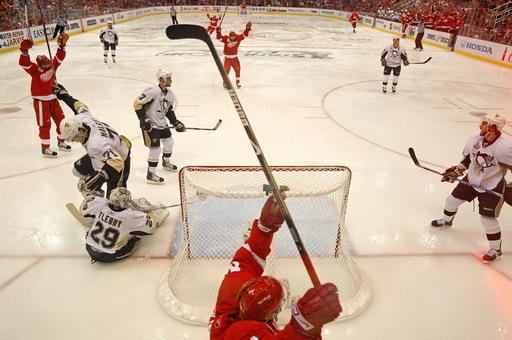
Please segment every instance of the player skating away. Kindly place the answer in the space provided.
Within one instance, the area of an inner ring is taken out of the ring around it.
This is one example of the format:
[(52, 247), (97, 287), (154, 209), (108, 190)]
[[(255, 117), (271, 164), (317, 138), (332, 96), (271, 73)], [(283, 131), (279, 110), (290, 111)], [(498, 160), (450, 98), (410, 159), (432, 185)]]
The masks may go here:
[(284, 296), (284, 289), (280, 282), (271, 276), (262, 276), (266, 258), (272, 252), (270, 248), (274, 233), (280, 229), (284, 219), (273, 196), (270, 196), (263, 207), (259, 218), (254, 221), (250, 232), (250, 236), (245, 243), (235, 254), (231, 263), (231, 268), (225, 276), (220, 286), (215, 310), (209, 323), (210, 340), (247, 340), (251, 339), (276, 340), (321, 339), (322, 326), (338, 317), (342, 309), (340, 305), (336, 286), (330, 282), (308, 290), (292, 309), (292, 316), (290, 322), (281, 330), (277, 327), (276, 318), (281, 309)]
[[(241, 87), (240, 80), (240, 73), (241, 69), (240, 62), (237, 55), (238, 51), (241, 41), (245, 39), (249, 34), (252, 27), (252, 23), (250, 21), (246, 24), (246, 28), (242, 34), (237, 34), (233, 31), (229, 32), (229, 36), (225, 35), (222, 35), (220, 26), (216, 28), (217, 34), (217, 39), (224, 44), (224, 49), (223, 51), (225, 59), (224, 60), (224, 68), (227, 74), (229, 74), (231, 68), (233, 68), (235, 72), (236, 80), (236, 85), (239, 89)], [(223, 85), (226, 87), (226, 84)]]
[(99, 34), (100, 40), (104, 46), (104, 62), (107, 63), (108, 54), (109, 48), (111, 51), (111, 56), (114, 63), (116, 62), (116, 46), (118, 45), (119, 37), (119, 33), (117, 29), (113, 26), (113, 22), (109, 19), (107, 22), (107, 26), (102, 28)]
[(209, 18), (210, 22), (208, 27), (207, 28), (207, 32), (210, 34), (212, 34), (216, 29), (219, 21), (221, 17), (220, 18), (220, 14), (218, 18), (216, 15), (210, 16), (208, 13), (207, 16)]
[(70, 151), (71, 147), (64, 142), (64, 138), (61, 134), (60, 123), (65, 116), (56, 97), (52, 92), (52, 85), (56, 80), (55, 73), (65, 58), (66, 56), (65, 46), (69, 36), (64, 33), (59, 35), (57, 42), (58, 46), (56, 55), (51, 61), (44, 55), (40, 55), (36, 57), (37, 65), (31, 61), (28, 51), (33, 45), (33, 41), (29, 40), (22, 40), (20, 47), (20, 53), (19, 64), (31, 77), (31, 93), (33, 100), (33, 105), (35, 112), (37, 125), (39, 126), (39, 135), (43, 157), (56, 158), (58, 153), (50, 149), (50, 138), (51, 120), (55, 122), (59, 149), (63, 151)]
[(397, 86), (401, 70), (401, 64), (403, 60), (404, 66), (408, 66), (409, 63), (405, 47), (400, 45), (400, 38), (396, 37), (393, 39), (393, 43), (385, 47), (385, 48), (381, 54), (381, 65), (384, 66), (383, 88), (382, 89), (385, 94), (387, 91), (387, 84), (392, 70), (393, 74), (393, 79), (392, 92), (396, 92), (396, 86)]
[(353, 12), (355, 13), (352, 13), (349, 19), (349, 21), (352, 25), (353, 31), (353, 33), (357, 33), (356, 32), (357, 21), (361, 19), (357, 12)]
[(100, 121), (92, 116), (87, 106), (69, 95), (66, 89), (61, 84), (53, 84), (53, 91), (57, 98), (67, 104), (75, 114), (74, 118), (66, 118), (61, 121), (60, 127), (63, 137), (67, 140), (81, 143), (87, 154), (74, 163), (73, 174), (80, 178), (79, 189), (81, 185), (87, 190), (94, 191), (101, 191), (101, 187), (106, 181), (107, 185), (107, 199), (115, 187), (126, 187), (130, 171), (130, 154), (131, 142), (125, 137), (120, 135), (107, 124)]
[(155, 233), (157, 227), (165, 221), (169, 214), (168, 210), (162, 209), (158, 209), (147, 213), (131, 209), (132, 205), (131, 194), (125, 187), (119, 187), (112, 191), (109, 199), (93, 195), (86, 196), (81, 206), (81, 212), (87, 221), (86, 226), (90, 228), (85, 237), (86, 249), (91, 258), (91, 263), (98, 262), (112, 262), (120, 260), (131, 255), (135, 247), (144, 235), (151, 235)]
[[(463, 151), (463, 158), (460, 164), (451, 167), (444, 172), (445, 177), (440, 180), (454, 182), (451, 178), (462, 176), (467, 169), (468, 173), (462, 180), (480, 186), (500, 194), (504, 194), (506, 185), (504, 177), (507, 171), (512, 169), (512, 139), (503, 137), (501, 132), (506, 124), (506, 118), (499, 114), (488, 114), (480, 120), (480, 133), (468, 139)], [(451, 227), (459, 206), (465, 202), (470, 202), (478, 197), (480, 219), (485, 231), (491, 249), (482, 258), (484, 263), (494, 262), (500, 259), (502, 255), (501, 246), (501, 231), (498, 219), (503, 203), (503, 198), (487, 192), (483, 192), (470, 186), (459, 183), (446, 199), (443, 218), (431, 222), (431, 227)]]
[(154, 86), (146, 88), (140, 96), (138, 96), (134, 103), (134, 109), (139, 119), (145, 146), (149, 148), (147, 178), (147, 182), (151, 184), (163, 184), (164, 179), (156, 174), (156, 168), (158, 165), (161, 149), (160, 143), (163, 145), (162, 165), (165, 170), (170, 171), (177, 171), (178, 167), (170, 162), (174, 144), (171, 131), (167, 124), (166, 117), (175, 128), (177, 132), (186, 132), (184, 124), (177, 119), (174, 110), (174, 103), (175, 99), (173, 91), (170, 89), (172, 81), (172, 73), (164, 70), (158, 70), (156, 77), (159, 83)]

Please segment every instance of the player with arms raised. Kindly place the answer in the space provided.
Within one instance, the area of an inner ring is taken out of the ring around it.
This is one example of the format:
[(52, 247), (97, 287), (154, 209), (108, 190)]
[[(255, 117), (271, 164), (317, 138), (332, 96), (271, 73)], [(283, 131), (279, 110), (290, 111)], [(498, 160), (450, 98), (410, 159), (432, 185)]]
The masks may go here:
[(352, 13), (349, 19), (349, 21), (352, 25), (353, 31), (353, 33), (357, 33), (356, 32), (357, 21), (361, 19), (357, 12), (353, 12), (355, 13)]
[(259, 219), (254, 220), (248, 241), (235, 253), (231, 263), (231, 268), (224, 278), (219, 290), (215, 311), (209, 323), (210, 335), (210, 340), (240, 340), (255, 339), (276, 340), (321, 339), (322, 326), (338, 317), (342, 309), (340, 305), (336, 285), (328, 283), (309, 289), (293, 308), (291, 320), (283, 330), (279, 329), (276, 323), (277, 316), (281, 309), (284, 296), (284, 288), (278, 280), (269, 276), (262, 276), (266, 258), (272, 252), (270, 248), (274, 233), (280, 229), (284, 219), (273, 196), (270, 196), (263, 207)]
[(208, 13), (207, 16), (209, 18), (210, 22), (208, 28), (207, 26), (207, 31), (210, 35), (211, 34), (216, 30), (218, 23), (218, 22), (220, 19), (220, 14), (218, 18), (216, 15), (210, 16)]
[[(237, 55), (240, 44), (249, 34), (252, 28), (252, 24), (250, 21), (246, 24), (246, 28), (242, 34), (237, 34), (233, 31), (229, 32), (229, 36), (222, 35), (220, 26), (216, 28), (217, 34), (217, 39), (224, 44), (224, 48), (223, 52), (225, 57), (224, 62), (224, 68), (227, 74), (229, 74), (231, 68), (233, 68), (235, 72), (236, 80), (236, 85), (239, 89), (241, 87), (240, 80), (240, 73), (241, 69), (240, 62)], [(226, 87), (226, 84), (223, 85)]]

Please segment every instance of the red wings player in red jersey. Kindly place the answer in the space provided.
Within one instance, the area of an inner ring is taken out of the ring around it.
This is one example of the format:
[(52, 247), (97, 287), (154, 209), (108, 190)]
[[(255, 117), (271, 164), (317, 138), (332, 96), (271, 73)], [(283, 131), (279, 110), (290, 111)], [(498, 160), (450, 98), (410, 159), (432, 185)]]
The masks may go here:
[(353, 29), (353, 33), (356, 33), (357, 20), (361, 20), (361, 19), (357, 12), (355, 12), (350, 16), (349, 21), (352, 25)]
[(219, 17), (214, 16), (216, 15), (210, 16), (208, 13), (207, 16), (209, 18), (210, 22), (209, 26), (207, 28), (207, 32), (210, 34), (212, 34), (215, 30), (217, 28), (218, 22), (220, 19), (220, 14)]
[(277, 327), (276, 320), (277, 315), (280, 311), (285, 290), (278, 280), (269, 276), (262, 276), (266, 259), (271, 251), (270, 247), (274, 233), (278, 231), (284, 221), (283, 217), (273, 196), (270, 196), (262, 209), (260, 218), (253, 222), (250, 236), (242, 247), (237, 251), (232, 260), (230, 270), (225, 276), (219, 290), (215, 311), (209, 322), (210, 340), (247, 340), (251, 339), (272, 340), (320, 340), (322, 326), (338, 317), (342, 309), (340, 305), (336, 285), (328, 283), (309, 289), (293, 308), (290, 322), (281, 330)]
[(36, 59), (37, 64), (31, 61), (28, 51), (33, 45), (32, 40), (22, 40), (20, 47), (21, 54), (19, 60), (19, 65), (32, 77), (31, 86), (31, 93), (36, 116), (36, 120), (39, 127), (39, 135), (41, 142), (43, 156), (53, 158), (58, 156), (57, 152), (50, 149), (50, 140), (51, 118), (56, 125), (56, 129), (58, 136), (58, 146), (61, 151), (70, 151), (71, 147), (65, 143), (60, 131), (60, 122), (65, 116), (56, 97), (52, 92), (51, 84), (55, 83), (55, 72), (65, 58), (66, 54), (65, 47), (69, 36), (65, 33), (61, 33), (57, 41), (59, 47), (55, 56), (51, 62), (45, 55), (38, 55)]
[[(239, 89), (241, 87), (240, 80), (240, 72), (241, 68), (239, 60), (237, 55), (239, 46), (242, 40), (243, 40), (248, 36), (253, 24), (249, 22), (246, 24), (246, 28), (242, 34), (237, 34), (233, 31), (230, 32), (228, 37), (227, 35), (222, 35), (220, 26), (216, 28), (217, 34), (217, 39), (224, 44), (224, 48), (223, 52), (225, 57), (224, 62), (224, 68), (227, 74), (229, 74), (231, 67), (234, 69), (236, 78), (236, 85)], [(223, 85), (226, 87), (226, 84)]]

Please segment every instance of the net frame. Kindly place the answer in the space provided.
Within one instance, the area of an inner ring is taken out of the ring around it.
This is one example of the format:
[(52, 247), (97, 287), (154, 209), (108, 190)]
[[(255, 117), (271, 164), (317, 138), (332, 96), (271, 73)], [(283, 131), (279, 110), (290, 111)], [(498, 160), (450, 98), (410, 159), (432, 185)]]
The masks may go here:
[[(265, 188), (266, 178), (260, 166), (188, 166), (181, 169), (179, 175), (182, 209), (182, 219), (176, 240), (179, 248), (170, 268), (161, 278), (159, 289), (159, 301), (167, 313), (183, 322), (206, 325), (214, 308), (218, 288), (230, 265), (230, 260), (249, 232), (253, 220), (258, 217), (266, 197), (273, 190)], [(290, 187), (286, 202), (322, 282), (333, 282), (338, 286), (343, 312), (337, 320), (349, 319), (364, 310), (371, 300), (372, 291), (368, 278), (359, 268), (348, 252), (349, 245), (345, 227), (345, 219), (351, 176), (350, 168), (342, 166), (270, 166), (277, 183)], [(289, 291), (289, 296), (279, 317), (280, 322), (287, 323), (290, 316), (290, 308), (312, 285), (289, 233), (284, 229), (275, 234), (271, 255), (267, 259), (264, 275), (271, 275), (280, 280)]]

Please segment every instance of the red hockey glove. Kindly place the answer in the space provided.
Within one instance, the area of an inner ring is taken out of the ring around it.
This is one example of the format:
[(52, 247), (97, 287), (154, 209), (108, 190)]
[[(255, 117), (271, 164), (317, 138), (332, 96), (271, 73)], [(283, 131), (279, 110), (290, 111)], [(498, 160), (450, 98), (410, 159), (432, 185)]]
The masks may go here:
[(249, 21), (246, 25), (246, 29), (250, 31), (252, 27), (252, 23)]
[(31, 40), (26, 39), (22, 41), (20, 45), (20, 50), (22, 53), (27, 54), (29, 49), (33, 47), (33, 41)]
[(447, 181), (451, 183), (455, 182), (453, 178), (456, 178), (463, 175), (465, 170), (466, 170), (464, 166), (462, 164), (458, 164), (460, 165), (449, 167), (451, 168), (446, 169), (441, 180), (441, 182), (445, 182)]
[[(279, 230), (281, 226), (284, 222), (284, 218), (273, 195), (270, 195), (262, 209), (258, 225), (259, 229), (266, 235), (272, 234)], [(285, 196), (283, 191), (280, 192), (284, 200)]]
[(321, 334), (321, 330), (323, 325), (334, 320), (338, 317), (342, 310), (337, 292), (337, 287), (332, 283), (325, 283), (325, 284), (309, 289), (305, 294), (292, 309), (292, 316), (290, 324), (298, 333), (313, 338)]
[(221, 26), (219, 26), (216, 28), (216, 32), (220, 34), (221, 32)]
[(61, 33), (57, 39), (57, 43), (60, 48), (63, 49), (66, 45), (67, 42), (69, 38), (69, 35), (65, 33)]

